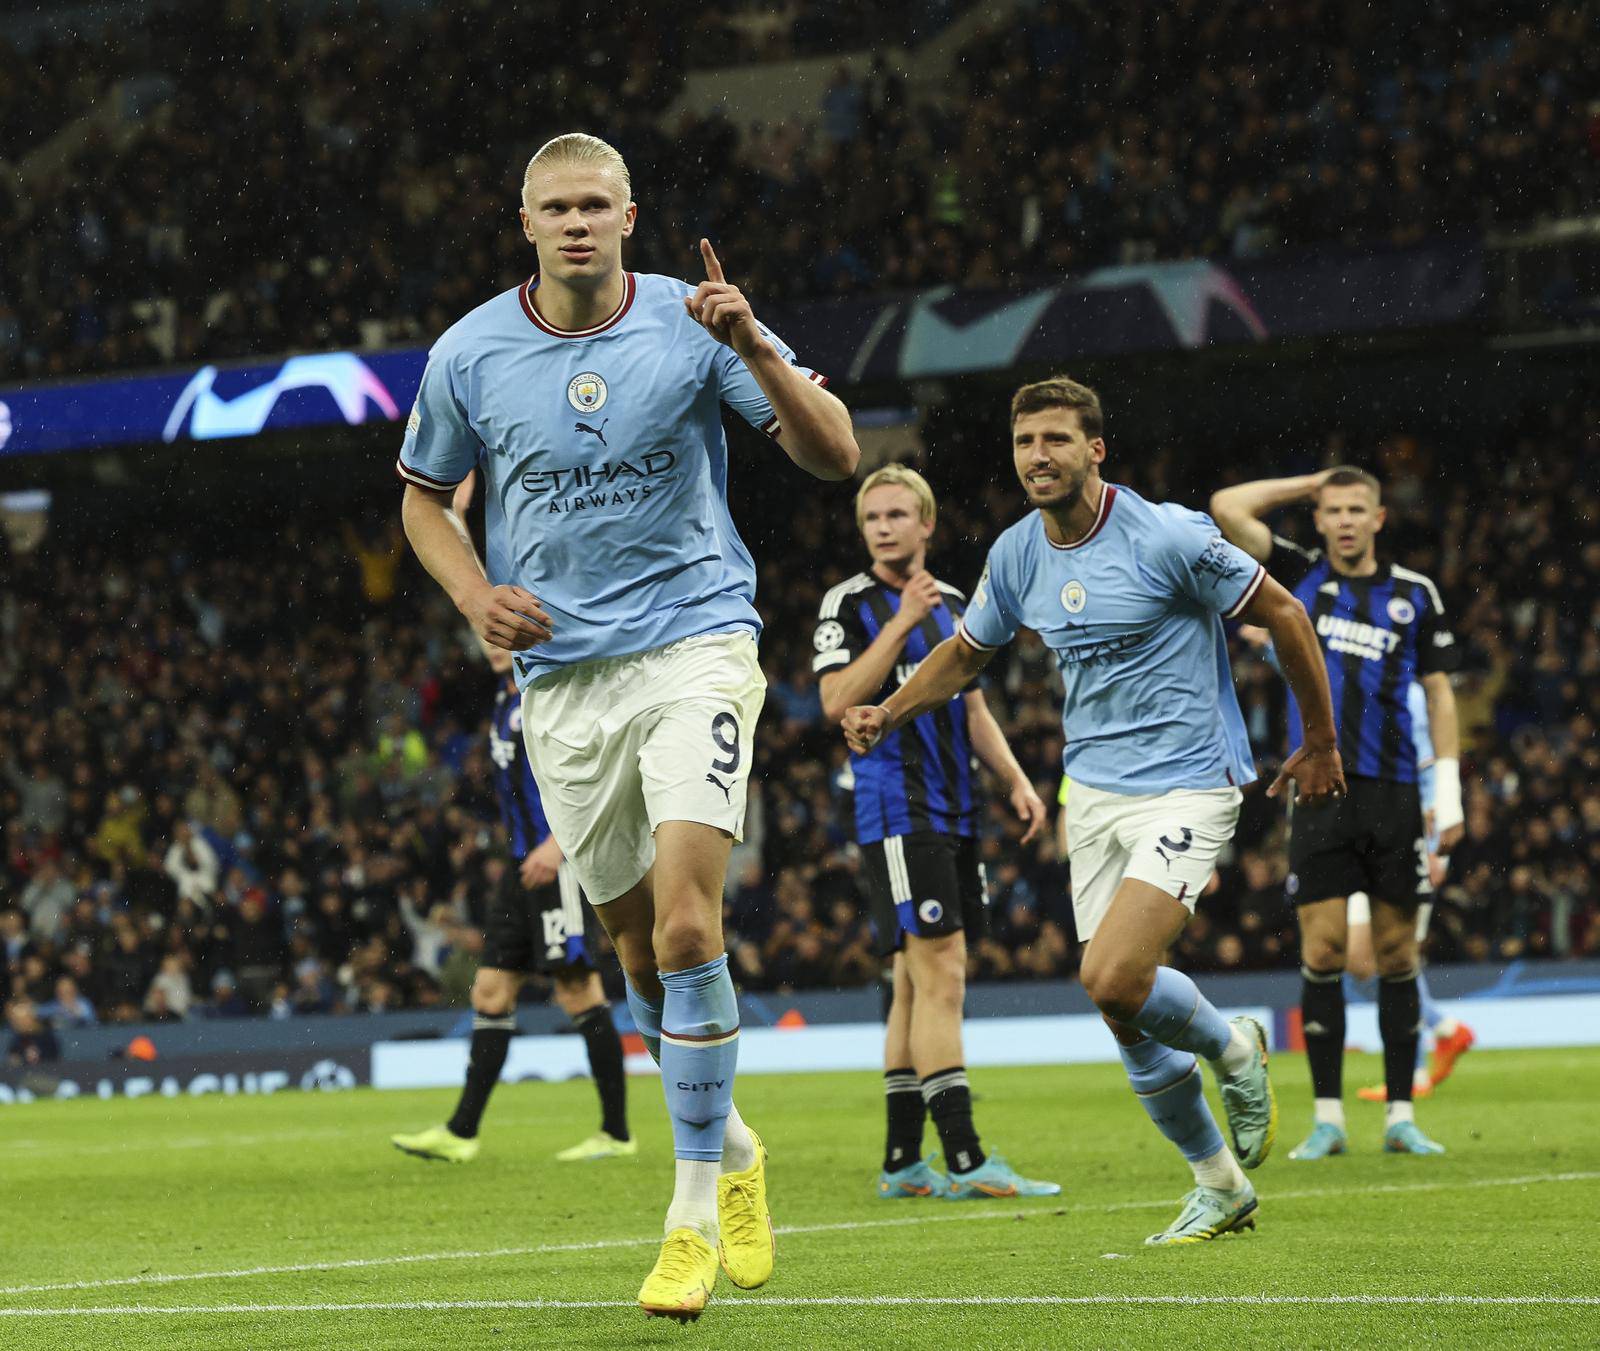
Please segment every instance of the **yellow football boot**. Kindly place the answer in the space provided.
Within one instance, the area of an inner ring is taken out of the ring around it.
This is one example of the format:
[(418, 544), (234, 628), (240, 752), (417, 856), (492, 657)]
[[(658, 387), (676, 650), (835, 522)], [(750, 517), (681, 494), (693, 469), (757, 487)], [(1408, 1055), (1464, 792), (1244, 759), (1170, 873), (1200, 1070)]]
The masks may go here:
[(743, 1289), (755, 1289), (766, 1283), (774, 1270), (775, 1238), (767, 1202), (765, 1172), (766, 1150), (753, 1129), (750, 1133), (755, 1152), (755, 1161), (748, 1169), (720, 1174), (718, 1182), (719, 1261), (730, 1280)]
[(471, 1162), (479, 1152), (479, 1141), (475, 1138), (467, 1139), (455, 1135), (445, 1126), (440, 1125), (414, 1134), (398, 1134), (391, 1136), (391, 1144), (408, 1154), (425, 1159), (453, 1163)]
[(697, 1320), (707, 1304), (716, 1280), (718, 1260), (709, 1243), (694, 1229), (682, 1227), (672, 1230), (666, 1237), (655, 1265), (639, 1292), (638, 1303), (649, 1316), (669, 1317), (684, 1322)]

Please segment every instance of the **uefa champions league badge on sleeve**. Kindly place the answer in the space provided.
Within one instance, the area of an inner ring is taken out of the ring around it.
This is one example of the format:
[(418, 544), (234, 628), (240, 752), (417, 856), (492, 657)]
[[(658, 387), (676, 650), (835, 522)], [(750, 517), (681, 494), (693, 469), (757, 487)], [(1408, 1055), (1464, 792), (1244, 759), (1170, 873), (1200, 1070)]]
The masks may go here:
[(571, 407), (581, 413), (590, 413), (598, 410), (604, 406), (608, 397), (608, 388), (603, 378), (595, 372), (584, 372), (573, 377), (567, 388), (567, 397)]
[(837, 649), (843, 644), (845, 637), (843, 627), (837, 621), (827, 620), (818, 626), (814, 635), (814, 647), (818, 653), (826, 653)]

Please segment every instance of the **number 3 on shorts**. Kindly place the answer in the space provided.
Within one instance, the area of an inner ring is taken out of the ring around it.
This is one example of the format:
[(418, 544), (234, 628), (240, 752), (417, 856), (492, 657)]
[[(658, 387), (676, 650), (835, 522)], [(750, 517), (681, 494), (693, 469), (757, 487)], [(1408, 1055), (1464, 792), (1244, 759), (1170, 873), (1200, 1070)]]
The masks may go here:
[(737, 771), (741, 761), (741, 752), (738, 721), (734, 714), (724, 711), (716, 714), (711, 723), (711, 737), (721, 754), (711, 762), (710, 769), (727, 775)]

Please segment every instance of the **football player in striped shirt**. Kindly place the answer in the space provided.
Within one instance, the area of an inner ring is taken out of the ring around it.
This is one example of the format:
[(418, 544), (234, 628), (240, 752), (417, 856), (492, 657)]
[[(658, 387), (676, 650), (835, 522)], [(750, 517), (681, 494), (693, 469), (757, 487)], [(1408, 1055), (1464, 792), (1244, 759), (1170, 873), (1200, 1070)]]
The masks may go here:
[[(1014, 756), (980, 689), (972, 686), (884, 739), (869, 752), (851, 755), (855, 835), (861, 853), (879, 956), (892, 962), (892, 992), (885, 1043), (887, 1141), (877, 1194), (886, 1199), (929, 1196), (951, 1199), (1056, 1195), (1059, 1185), (1022, 1178), (1000, 1155), (985, 1152), (975, 1128), (961, 1040), (968, 942), (987, 932), (986, 876), (978, 854), (985, 803), (977, 766), (986, 766), (1001, 783), (1030, 843), (1044, 825), (1045, 807)], [(887, 700), (938, 644), (952, 635), (965, 607), (962, 592), (927, 571), (925, 554), (936, 524), (936, 498), (922, 474), (891, 464), (867, 476), (856, 495), (856, 519), (871, 558), (871, 567), (829, 590), (821, 605), (813, 640), (825, 717), (835, 722), (854, 704)], [(939, 1173), (921, 1155), (925, 1112), (938, 1132), (947, 1173)]]
[[(1429, 1155), (1444, 1153), (1414, 1122), (1413, 1083), (1421, 1021), (1417, 911), (1433, 895), (1419, 786), (1419, 762), (1408, 695), (1420, 681), (1435, 745), (1435, 821), (1441, 853), (1449, 853), (1463, 833), (1456, 709), (1449, 675), (1457, 666), (1457, 647), (1433, 580), (1378, 556), (1377, 539), (1385, 520), (1378, 479), (1363, 470), (1343, 467), (1315, 474), (1241, 484), (1215, 493), (1211, 510), (1229, 540), (1271, 569), (1307, 608), (1323, 651), (1349, 790), (1333, 812), (1300, 813), (1291, 806), (1288, 898), (1297, 908), (1302, 954), (1302, 1019), (1315, 1100), (1313, 1130), (1289, 1157), (1307, 1161), (1345, 1152), (1347, 1144), (1342, 1101), (1348, 896), (1363, 891), (1369, 899), (1374, 962), (1379, 979), (1378, 1010), (1385, 1065), (1385, 1152)], [(1270, 531), (1263, 518), (1299, 502), (1311, 502), (1323, 548), (1304, 548)], [(1291, 747), (1298, 742), (1297, 723), (1290, 710)]]
[[(647, 1045), (659, 1056), (677, 1167), (662, 1248), (638, 1295), (646, 1314), (692, 1321), (702, 1314), (720, 1269), (745, 1289), (765, 1283), (774, 1264), (762, 1145), (732, 1106), (740, 1019), (720, 922), (729, 850), (743, 832), (755, 723), (764, 700), (753, 562), (728, 509), (729, 450), (721, 419), (726, 407), (774, 440), (795, 466), (818, 479), (848, 479), (860, 458), (848, 411), (767, 327), (702, 239), (703, 283), (625, 270), (621, 253), (638, 215), (624, 158), (600, 138), (574, 132), (546, 143), (524, 170), (520, 222), (538, 257), (538, 273), (466, 314), (433, 345), (398, 458), (406, 532), (419, 558), (483, 639), (513, 652), (525, 744), (554, 834), (610, 935), (628, 981), (629, 1007)], [(451, 491), (476, 467), (486, 476), (486, 579), (451, 507)]]

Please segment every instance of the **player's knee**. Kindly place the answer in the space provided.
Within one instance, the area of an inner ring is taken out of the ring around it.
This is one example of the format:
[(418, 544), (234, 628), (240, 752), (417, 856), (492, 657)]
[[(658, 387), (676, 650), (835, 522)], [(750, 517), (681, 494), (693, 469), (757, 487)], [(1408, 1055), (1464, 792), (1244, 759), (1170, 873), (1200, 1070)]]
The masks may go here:
[(1130, 963), (1109, 962), (1102, 964), (1086, 965), (1080, 976), (1086, 993), (1105, 1017), (1113, 1022), (1127, 1024), (1135, 1019), (1149, 997), (1152, 975), (1141, 966)]
[(488, 1017), (504, 1017), (514, 1012), (520, 982), (508, 973), (481, 969), (474, 980), (471, 992), (471, 1005), (475, 1013)]
[(1374, 963), (1377, 975), (1387, 978), (1407, 975), (1416, 969), (1418, 962), (1418, 948), (1414, 935), (1409, 933), (1396, 933), (1374, 943)]
[(687, 969), (715, 959), (722, 951), (721, 934), (712, 916), (695, 912), (697, 908), (683, 907), (678, 913), (658, 917), (654, 935), (655, 960), (662, 970), (675, 971)]
[(1330, 935), (1305, 935), (1302, 941), (1302, 958), (1306, 967), (1319, 973), (1340, 972), (1346, 970), (1347, 954), (1345, 941)]
[(589, 1009), (603, 1002), (604, 996), (597, 980), (587, 973), (579, 976), (558, 976), (554, 984), (553, 995), (558, 1007), (571, 1018), (575, 1018)]

